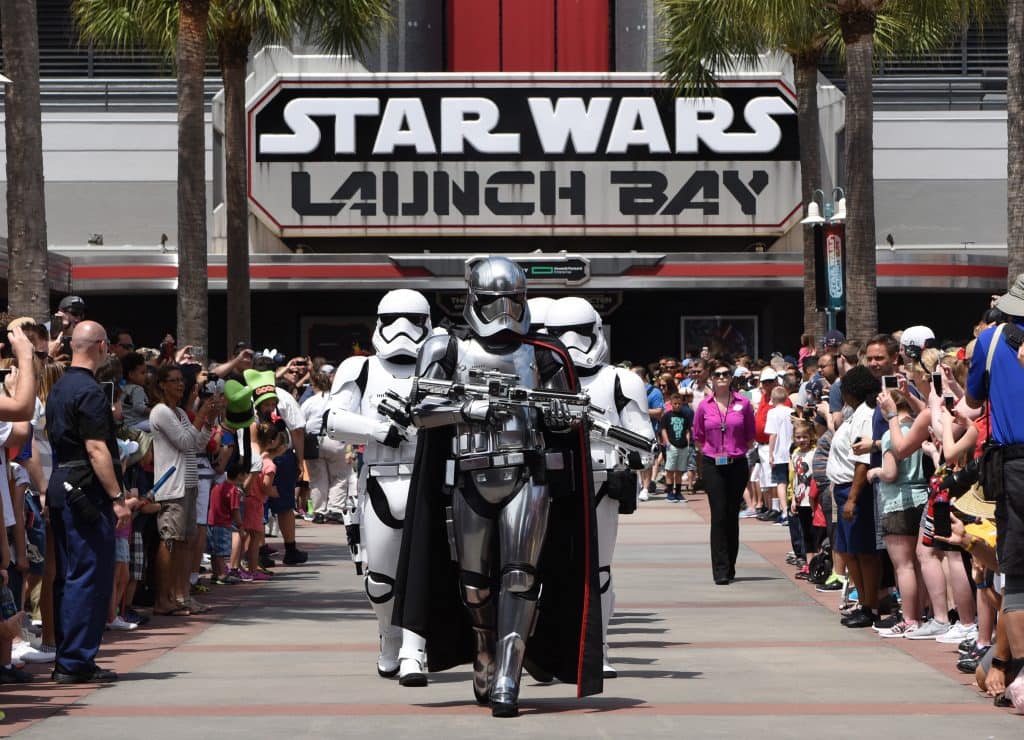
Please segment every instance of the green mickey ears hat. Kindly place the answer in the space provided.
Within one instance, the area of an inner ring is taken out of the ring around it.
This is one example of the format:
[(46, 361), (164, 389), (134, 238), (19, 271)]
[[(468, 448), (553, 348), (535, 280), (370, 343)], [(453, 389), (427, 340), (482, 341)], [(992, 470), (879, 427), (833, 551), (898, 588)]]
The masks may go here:
[(253, 406), (258, 407), (261, 402), (270, 398), (277, 398), (276, 379), (275, 373), (271, 370), (265, 371), (249, 370), (244, 371), (244, 377), (249, 388), (252, 392), (252, 400)]
[(226, 403), (224, 426), (233, 431), (248, 427), (255, 419), (251, 388), (232, 379), (226, 382), (224, 388)]

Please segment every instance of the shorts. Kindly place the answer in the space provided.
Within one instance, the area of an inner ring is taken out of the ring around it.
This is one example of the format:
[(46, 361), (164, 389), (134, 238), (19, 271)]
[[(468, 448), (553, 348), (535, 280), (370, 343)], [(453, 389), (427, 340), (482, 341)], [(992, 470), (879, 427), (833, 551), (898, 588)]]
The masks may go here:
[(996, 499), (995, 515), (997, 530), (997, 553), (1002, 573), (1009, 577), (1024, 578), (1024, 458), (1007, 457), (1003, 465), (1003, 481), (1004, 493)]
[(779, 463), (771, 466), (771, 485), (787, 485), (789, 481), (789, 463)]
[(232, 527), (210, 526), (208, 530), (207, 543), (207, 548), (211, 557), (220, 558), (225, 558), (230, 557), (231, 553)]
[(923, 504), (909, 509), (887, 513), (883, 513), (881, 525), (883, 535), (902, 536), (911, 536), (916, 537), (920, 531), (922, 516), (925, 506)]
[(676, 447), (670, 444), (665, 449), (665, 459), (664, 470), (669, 471), (686, 471), (694, 448), (688, 447)]
[(847, 501), (852, 483), (834, 484), (833, 491), (838, 517), (835, 529), (835, 538), (834, 549), (840, 553), (851, 554), (876, 554), (874, 514), (874, 493), (868, 486), (864, 487), (856, 505), (852, 522), (843, 517), (843, 509)]
[(184, 497), (161, 502), (161, 509), (158, 515), (158, 531), (162, 541), (171, 541), (182, 542), (189, 541), (197, 535), (196, 512), (196, 506), (198, 495), (198, 488), (186, 488)]
[(772, 484), (771, 479), (771, 467), (768, 461), (769, 446), (766, 444), (758, 444), (756, 448), (757, 456), (757, 463), (754, 469), (754, 474), (751, 478), (751, 480), (758, 483), (763, 488), (770, 488)]
[(130, 537), (125, 537), (117, 536), (115, 539), (115, 563), (121, 563), (128, 564), (130, 561), (130, 548), (129, 543)]
[(213, 479), (200, 476), (198, 483), (198, 494), (196, 508), (197, 526), (206, 526), (208, 518), (210, 494), (213, 483)]
[(269, 508), (272, 513), (277, 514), (294, 510), (295, 506), (295, 488), (298, 481), (298, 460), (293, 450), (289, 450), (273, 460), (277, 469), (274, 485), (278, 493), (278, 497), (268, 499)]

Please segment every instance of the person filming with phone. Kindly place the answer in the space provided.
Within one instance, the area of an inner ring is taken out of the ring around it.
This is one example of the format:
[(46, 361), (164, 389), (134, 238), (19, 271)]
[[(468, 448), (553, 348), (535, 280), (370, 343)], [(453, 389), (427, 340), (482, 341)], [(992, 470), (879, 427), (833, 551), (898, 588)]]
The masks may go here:
[(106, 683), (118, 680), (117, 673), (98, 667), (95, 661), (107, 621), (107, 613), (112, 594), (115, 552), (115, 527), (127, 522), (131, 514), (126, 504), (119, 466), (114, 465), (119, 456), (110, 401), (95, 378), (96, 369), (107, 359), (108, 341), (106, 330), (97, 322), (83, 321), (74, 326), (71, 336), (71, 366), (52, 388), (46, 402), (47, 431), (54, 455), (54, 468), (47, 490), (46, 502), (56, 546), (56, 571), (53, 588), (53, 603), (57, 648), (53, 679), (59, 683)]
[[(966, 404), (973, 408), (979, 408), (987, 403), (989, 408), (990, 442), (983, 453), (981, 474), (985, 497), (995, 502), (998, 560), (1004, 583), (1001, 619), (1005, 627), (1011, 655), (995, 654), (994, 666), (1005, 666), (1009, 660), (1024, 658), (1024, 393), (1024, 367), (1020, 361), (1024, 336), (1024, 274), (1019, 274), (1007, 293), (996, 300), (995, 306), (1006, 315), (1007, 321), (980, 332), (971, 357), (966, 392)], [(1013, 682), (1024, 684), (1024, 674)]]

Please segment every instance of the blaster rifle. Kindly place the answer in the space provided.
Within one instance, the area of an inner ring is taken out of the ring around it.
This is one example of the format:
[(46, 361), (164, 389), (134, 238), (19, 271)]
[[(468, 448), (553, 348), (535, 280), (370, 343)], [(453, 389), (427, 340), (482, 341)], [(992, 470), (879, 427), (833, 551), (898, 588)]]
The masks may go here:
[(455, 401), (487, 401), (496, 409), (532, 408), (542, 410), (549, 409), (553, 402), (565, 403), (574, 419), (582, 419), (590, 410), (603, 414), (603, 409), (591, 406), (589, 394), (529, 388), (519, 385), (519, 376), (498, 371), (470, 370), (468, 383), (419, 377), (413, 379), (410, 403), (415, 405), (430, 396), (439, 396)]
[(589, 414), (590, 434), (592, 439), (609, 440), (618, 446), (649, 455), (656, 451), (658, 446), (655, 440), (637, 433), (627, 428), (613, 424), (606, 419), (597, 416), (593, 413)]

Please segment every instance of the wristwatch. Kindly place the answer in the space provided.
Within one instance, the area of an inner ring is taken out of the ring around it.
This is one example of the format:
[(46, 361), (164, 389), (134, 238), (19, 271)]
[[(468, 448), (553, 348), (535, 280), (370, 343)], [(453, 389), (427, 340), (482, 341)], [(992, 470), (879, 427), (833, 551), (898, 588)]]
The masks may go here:
[(884, 417), (886, 421), (890, 421), (898, 416), (898, 413), (894, 411), (894, 412), (884, 414)]
[(122, 490), (117, 496), (111, 497), (111, 501), (114, 503), (124, 503), (126, 499), (126, 493)]

